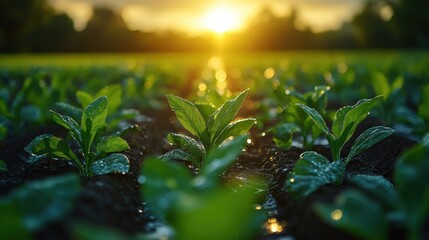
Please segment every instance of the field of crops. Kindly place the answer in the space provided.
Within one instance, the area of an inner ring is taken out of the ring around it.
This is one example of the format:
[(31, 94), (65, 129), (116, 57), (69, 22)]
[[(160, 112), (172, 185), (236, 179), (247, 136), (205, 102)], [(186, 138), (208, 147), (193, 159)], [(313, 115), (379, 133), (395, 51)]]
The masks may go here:
[(0, 55), (0, 222), (0, 239), (329, 239), (429, 239), (429, 89), (429, 52), (312, 52), (218, 54), (165, 53), (161, 54), (25, 55)]

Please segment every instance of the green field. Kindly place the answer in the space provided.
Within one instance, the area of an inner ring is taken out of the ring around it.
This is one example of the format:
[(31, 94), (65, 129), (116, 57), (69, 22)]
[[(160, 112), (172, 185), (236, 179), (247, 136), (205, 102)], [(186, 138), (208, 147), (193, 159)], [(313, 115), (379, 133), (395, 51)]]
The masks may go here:
[[(310, 236), (300, 230), (307, 222), (300, 216), (310, 216), (317, 220), (314, 235), (322, 228), (321, 238), (357, 236), (366, 239), (385, 239), (398, 231), (409, 239), (420, 239), (428, 234), (429, 158), (429, 51), (375, 51), (307, 51), (244, 53), (71, 54), (0, 55), (0, 199), (1, 223), (13, 219), (10, 228), (0, 227), (0, 238), (33, 238), (75, 236), (79, 239), (102, 239), (107, 236), (119, 239), (204, 239), (208, 236), (218, 239), (272, 239), (278, 236), (305, 238)], [(294, 209), (313, 212), (302, 215)], [(99, 226), (106, 234), (97, 235)], [(369, 227), (367, 219), (376, 219)], [(324, 224), (331, 226), (326, 234)]]

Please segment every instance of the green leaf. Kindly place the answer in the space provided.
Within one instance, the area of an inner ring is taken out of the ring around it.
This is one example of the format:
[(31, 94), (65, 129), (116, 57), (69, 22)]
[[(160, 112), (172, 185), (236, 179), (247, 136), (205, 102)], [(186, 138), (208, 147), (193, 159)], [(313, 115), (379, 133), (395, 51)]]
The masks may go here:
[(13, 202), (0, 201), (0, 236), (4, 239), (32, 239), (29, 231), (24, 224), (23, 219), (22, 212), (18, 204), (12, 203)]
[(99, 129), (103, 127), (104, 127), (107, 114), (108, 110), (108, 102), (107, 98), (104, 96), (97, 99), (93, 102), (88, 105), (84, 110), (82, 115), (81, 124), (82, 129), (85, 133), (89, 131), (92, 135), (95, 135), (95, 132)]
[[(363, 99), (359, 101), (351, 107), (346, 107), (346, 111), (340, 109), (337, 113), (337, 115), (333, 125), (334, 126), (332, 131), (337, 138), (341, 137), (342, 135), (346, 135), (346, 143), (350, 139), (359, 123), (363, 121), (368, 115), (373, 107), (380, 103), (382, 99), (382, 96), (378, 96), (371, 99)], [(350, 130), (345, 134), (345, 130), (349, 125), (351, 126)]]
[(71, 239), (90, 240), (132, 240), (150, 240), (143, 238), (142, 239), (129, 236), (123, 233), (118, 230), (110, 228), (106, 226), (98, 226), (86, 223), (76, 223), (78, 224), (73, 224), (72, 229), (72, 235)]
[(211, 115), (216, 111), (216, 107), (213, 104), (209, 103), (201, 102), (197, 102), (199, 103), (195, 103), (195, 105), (203, 117), (206, 122), (207, 122), (210, 116)]
[(208, 153), (207, 158), (205, 164), (202, 169), (200, 175), (207, 178), (209, 182), (215, 182), (219, 175), (225, 171), (233, 162), (236, 158), (242, 151), (248, 137), (247, 135), (242, 135), (235, 138), (229, 142), (219, 148)]
[(206, 124), (203, 117), (199, 111), (194, 104), (185, 99), (169, 94), (166, 95), (166, 96), (171, 109), (175, 112), (176, 116), (185, 129), (186, 129), (194, 135), (199, 137), (200, 139), (203, 137), (203, 133), (206, 128)]
[(78, 91), (76, 94), (77, 100), (81, 105), (81, 106), (83, 109), (87, 107), (94, 99), (95, 98), (88, 93), (84, 91)]
[(75, 107), (67, 103), (61, 102), (57, 102), (56, 104), (55, 102), (54, 108), (55, 112), (60, 113), (60, 114), (70, 116), (75, 122), (80, 121), (80, 120), (82, 116), (82, 109), (77, 107)]
[(204, 159), (206, 154), (204, 148), (192, 138), (182, 134), (170, 133), (167, 136), (168, 141), (179, 148), (190, 154), (193, 158), (197, 160), (198, 161), (193, 163), (198, 167), (200, 167)]
[(96, 134), (99, 129), (105, 126), (105, 121), (107, 116), (108, 110), (108, 99), (104, 96), (97, 99), (86, 107), (83, 112), (81, 121), (82, 137), (83, 148), (84, 154), (88, 154)]
[(226, 139), (230, 137), (234, 137), (239, 135), (246, 134), (252, 126), (256, 123), (256, 119), (252, 118), (247, 118), (245, 119), (239, 120), (232, 123), (225, 127), (223, 131), (218, 135), (213, 144), (214, 148), (216, 148), (222, 144)]
[(388, 80), (384, 74), (380, 72), (375, 72), (373, 75), (373, 79), (372, 83), (374, 90), (375, 94), (384, 96), (387, 98), (390, 94), (392, 89), (391, 88)]
[(293, 134), (296, 132), (300, 131), (300, 129), (296, 124), (292, 123), (280, 123), (273, 128), (273, 134), (274, 132), (273, 140), (277, 147), (287, 150), (291, 148), (292, 146)]
[(285, 184), (285, 188), (294, 198), (299, 200), (304, 198), (322, 186), (331, 183), (339, 183), (341, 180), (345, 170), (344, 162), (338, 161), (331, 162), (323, 156), (313, 151), (308, 151), (301, 154), (300, 158), (293, 168), (292, 172), (288, 174)]
[(418, 233), (422, 230), (424, 221), (429, 213), (429, 149), (422, 145), (418, 145), (405, 152), (396, 163), (394, 179), (396, 184), (398, 193), (400, 197), (400, 203), (401, 209), (406, 213), (406, 222), (408, 225), (409, 232), (412, 236), (409, 239), (417, 239)]
[(39, 107), (32, 105), (26, 105), (21, 108), (20, 114), (21, 118), (26, 120), (27, 121), (31, 122), (40, 120), (41, 118), (41, 111)]
[(102, 89), (97, 93), (95, 97), (98, 98), (96, 97), (106, 96), (109, 102), (109, 114), (115, 113), (118, 109), (120, 106), (122, 102), (122, 89), (121, 85), (118, 84), (114, 85), (108, 86)]
[(172, 162), (168, 162), (155, 158), (147, 158), (143, 160), (142, 175), (139, 179), (145, 179), (143, 187), (143, 197), (152, 211), (160, 217), (164, 219), (166, 218), (168, 213), (177, 208), (178, 200), (180, 196), (191, 190), (191, 173), (184, 167)]
[(198, 166), (199, 163), (200, 165), (199, 159), (198, 161), (195, 157), (188, 153), (182, 150), (178, 149), (174, 149), (166, 153), (159, 157), (161, 159), (170, 160), (183, 161), (187, 161), (191, 162), (195, 165)]
[(130, 148), (126, 140), (122, 139), (121, 137), (115, 136), (107, 136), (109, 137), (102, 138), (100, 142), (98, 143), (96, 147), (96, 151), (99, 153), (108, 153), (119, 152), (124, 151), (130, 149)]
[(170, 219), (169, 223), (177, 230), (176, 235), (176, 239), (208, 239), (217, 240), (226, 239), (243, 240), (252, 239), (260, 229), (266, 217), (262, 212), (254, 209), (255, 195), (253, 190), (248, 188), (240, 188), (236, 191), (222, 188), (216, 188), (210, 191), (201, 193), (189, 193), (181, 194), (179, 200), (179, 206), (175, 209), (174, 214)]
[(367, 194), (380, 202), (382, 202), (384, 206), (389, 206), (392, 210), (399, 199), (395, 191), (395, 187), (387, 179), (382, 176), (359, 175), (352, 177), (351, 182), (359, 187), (359, 189), (364, 190)]
[(235, 117), (242, 105), (244, 101), (247, 94), (248, 90), (244, 90), (246, 91), (241, 92), (237, 97), (224, 103), (219, 109), (210, 116), (207, 123), (207, 127), (209, 134), (211, 142), (225, 129)]
[(346, 106), (341, 108), (336, 112), (334, 121), (332, 125), (332, 129), (331, 130), (333, 134), (337, 139), (341, 137), (342, 135), (342, 133), (347, 126), (344, 126), (344, 120), (347, 114), (352, 108), (351, 106)]
[(78, 177), (74, 175), (65, 175), (63, 176), (52, 177), (41, 180), (37, 180), (27, 183), (18, 189), (14, 191), (7, 197), (7, 201), (17, 204), (22, 213), (24, 218), (23, 221), (26, 228), (33, 231), (40, 229), (47, 224), (57, 222), (67, 215), (72, 209), (77, 198), (80, 192), (80, 182)]
[(313, 121), (322, 131), (327, 136), (329, 136), (329, 130), (325, 122), (322, 117), (316, 110), (305, 105), (300, 103), (296, 103), (297, 107), (298, 106), (308, 114), (308, 115)]
[(337, 228), (341, 229), (362, 239), (375, 240), (379, 240), (387, 239), (387, 231), (388, 223), (382, 210), (378, 203), (375, 202), (361, 193), (355, 190), (349, 190), (342, 194), (335, 200), (335, 204), (331, 205), (318, 203), (315, 207), (316, 212), (322, 220)]
[(102, 175), (115, 172), (123, 173), (127, 173), (129, 170), (129, 161), (127, 157), (125, 155), (117, 153), (114, 153), (104, 158), (100, 159), (97, 160), (93, 163), (92, 168), (93, 173), (97, 175)]
[(62, 126), (71, 132), (71, 134), (75, 140), (79, 142), (81, 141), (81, 137), (80, 130), (78, 125), (72, 118), (68, 116), (64, 116), (58, 113), (51, 110), (50, 111), (52, 115), (52, 118), (55, 122), (61, 126)]
[(8, 172), (8, 169), (6, 163), (2, 160), (0, 160), (0, 172)]
[(351, 161), (353, 157), (361, 153), (374, 145), (389, 136), (395, 132), (396, 131), (392, 129), (387, 127), (380, 126), (376, 126), (371, 128), (370, 128), (365, 131), (357, 138), (352, 147), (346, 159), (346, 164)]
[(37, 137), (27, 146), (24, 148), (28, 153), (36, 155), (46, 155), (50, 157), (56, 158), (56, 157), (69, 160), (73, 160), (76, 162), (80, 162), (76, 156), (72, 151), (68, 145), (67, 142), (62, 139), (48, 134), (44, 134)]

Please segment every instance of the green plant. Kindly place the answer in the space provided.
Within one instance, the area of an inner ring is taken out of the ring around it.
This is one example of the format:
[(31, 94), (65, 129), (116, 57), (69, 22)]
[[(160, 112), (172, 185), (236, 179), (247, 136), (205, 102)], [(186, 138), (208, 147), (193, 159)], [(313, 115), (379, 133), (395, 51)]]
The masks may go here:
[[(112, 85), (103, 88), (94, 95), (84, 91), (79, 91), (76, 93), (76, 97), (81, 106), (79, 107), (75, 107), (67, 103), (62, 102), (56, 103), (56, 109), (61, 113), (66, 114), (70, 116), (76, 121), (82, 117), (83, 110), (92, 102), (96, 99), (102, 96), (106, 96), (109, 101), (109, 105), (107, 114), (106, 119), (106, 129), (108, 130), (117, 129), (120, 122), (133, 119), (137, 119), (141, 116), (138, 110), (132, 109), (119, 109), (123, 103), (122, 96), (122, 89), (121, 85)], [(122, 130), (126, 130), (129, 126), (129, 123), (128, 126)]]
[(35, 124), (41, 122), (42, 118), (40, 108), (37, 106), (28, 102), (26, 99), (28, 94), (30, 93), (33, 82), (31, 79), (26, 79), (23, 84), (21, 89), (17, 90), (12, 87), (7, 87), (0, 89), (0, 140), (4, 139), (9, 135), (20, 134), (22, 129), (23, 128), (31, 123), (31, 124)]
[(79, 178), (74, 175), (63, 175), (30, 182), (24, 184), (0, 200), (0, 231), (0, 235), (4, 239), (32, 239), (30, 234), (36, 232), (45, 226), (56, 222), (64, 218), (72, 209), (79, 195), (81, 188)]
[(128, 172), (129, 164), (128, 158), (124, 154), (115, 153), (129, 149), (127, 142), (123, 139), (117, 136), (111, 136), (101, 137), (99, 131), (104, 127), (108, 109), (108, 101), (106, 97), (102, 96), (91, 103), (85, 108), (82, 114), (80, 126), (71, 117), (62, 115), (51, 110), (53, 120), (58, 124), (67, 129), (72, 138), (78, 145), (78, 150), (74, 152), (71, 147), (72, 143), (68, 143), (63, 139), (47, 134), (36, 137), (25, 149), (32, 156), (27, 160), (31, 163), (45, 156), (54, 158), (58, 158), (72, 161), (73, 165), (78, 168), (81, 175), (87, 177), (92, 177), (93, 174), (100, 175), (117, 171), (120, 172)]
[(273, 128), (273, 139), (277, 147), (288, 150), (292, 146), (293, 136), (296, 132), (301, 134), (303, 147), (308, 150), (312, 149), (315, 142), (322, 132), (320, 128), (313, 124), (312, 119), (299, 107), (295, 104), (300, 103), (315, 109), (317, 111), (324, 116), (326, 115), (327, 97), (327, 93), (331, 88), (327, 86), (316, 86), (313, 91), (302, 94), (293, 89), (287, 89), (283, 87), (280, 87), (275, 90), (275, 95), (282, 106), (285, 106), (281, 114), (281, 122)]
[(249, 118), (233, 121), (238, 111), (243, 103), (248, 90), (244, 90), (235, 98), (224, 103), (220, 108), (216, 109), (211, 104), (200, 104), (196, 105), (189, 101), (174, 95), (167, 95), (168, 102), (171, 108), (175, 113), (177, 118), (184, 128), (188, 130), (193, 135), (197, 137), (199, 141), (191, 137), (181, 134), (173, 133), (169, 133), (167, 137), (170, 143), (171, 143), (179, 148), (166, 153), (163, 158), (179, 160), (192, 162), (198, 169), (202, 167), (207, 154), (217, 149), (224, 141), (230, 137), (239, 135), (247, 132), (255, 122), (255, 118)]
[(342, 180), (346, 165), (357, 155), (392, 134), (394, 130), (388, 127), (378, 126), (367, 129), (356, 139), (348, 155), (343, 160), (341, 157), (341, 152), (344, 145), (352, 136), (360, 122), (366, 118), (373, 107), (380, 102), (382, 97), (380, 96), (371, 99), (365, 99), (358, 101), (355, 105), (343, 107), (337, 111), (331, 130), (330, 132), (326, 123), (318, 112), (314, 109), (302, 104), (296, 104), (303, 109), (313, 121), (322, 131), (326, 136), (330, 146), (332, 155), (332, 162), (317, 152), (309, 151), (303, 153), (291, 172), (288, 175), (285, 184), (285, 189), (297, 198), (303, 198), (316, 190), (323, 185), (330, 183), (334, 183), (339, 184)]
[(315, 210), (322, 220), (333, 226), (357, 236), (366, 239), (389, 239), (389, 227), (404, 230), (404, 236), (398, 237), (412, 240), (423, 239), (423, 233), (424, 223), (429, 216), (429, 178), (428, 174), (429, 168), (429, 142), (427, 138), (420, 144), (406, 151), (396, 163), (394, 178), (396, 188), (387, 180), (381, 176), (370, 176), (362, 175), (353, 177), (350, 181), (356, 185), (358, 189), (349, 190), (339, 195), (333, 204), (317, 204)]
[(142, 197), (147, 203), (151, 210), (161, 219), (165, 221), (173, 227), (176, 239), (248, 239), (249, 235), (263, 222), (263, 216), (252, 207), (255, 196), (252, 189), (240, 187), (234, 191), (219, 184), (219, 175), (226, 170), (241, 152), (248, 136), (243, 135), (237, 137), (219, 148), (212, 151), (207, 155), (206, 162), (198, 176), (193, 177), (186, 167), (175, 162), (154, 158), (148, 158), (144, 160), (142, 170), (142, 192)]

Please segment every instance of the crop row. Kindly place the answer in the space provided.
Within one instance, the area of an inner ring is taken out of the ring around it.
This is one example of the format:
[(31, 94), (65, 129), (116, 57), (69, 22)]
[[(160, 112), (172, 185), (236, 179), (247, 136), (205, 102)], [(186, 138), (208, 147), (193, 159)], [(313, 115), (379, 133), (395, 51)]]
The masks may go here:
[[(130, 69), (93, 67), (83, 70), (32, 68), (25, 70), (3, 70), (0, 85), (0, 139), (5, 144), (20, 139), (28, 140), (20, 159), (0, 159), (3, 180), (14, 177), (16, 161), (32, 165), (45, 158), (70, 162), (80, 176), (72, 174), (31, 181), (6, 193), (0, 203), (2, 213), (1, 220), (9, 222), (7, 230), (0, 228), (1, 235), (7, 238), (26, 238), (68, 215), (82, 190), (82, 181), (89, 181), (94, 175), (117, 174), (129, 174), (130, 162), (125, 151), (131, 148), (122, 135), (134, 129), (147, 118), (144, 114), (163, 110), (165, 101), (178, 119), (178, 133), (169, 133), (165, 138), (172, 146), (168, 152), (142, 159), (142, 165), (138, 180), (141, 185), (141, 198), (158, 219), (169, 226), (169, 232), (126, 236), (108, 229), (96, 238), (115, 236), (119, 239), (150, 239), (164, 237), (180, 239), (200, 239), (209, 237), (216, 239), (248, 239), (258, 233), (261, 226), (280, 229), (284, 226), (253, 205), (270, 190), (263, 179), (248, 180), (246, 184), (230, 185), (223, 183), (221, 176), (248, 147), (251, 134), (268, 132), (277, 148), (285, 152), (296, 146), (304, 151), (284, 180), (282, 190), (296, 202), (302, 201), (323, 186), (330, 184), (337, 186), (346, 181), (356, 184), (356, 188), (341, 193), (333, 203), (317, 203), (313, 209), (323, 221), (356, 236), (368, 239), (386, 239), (392, 226), (404, 230), (409, 239), (421, 239), (429, 210), (429, 180), (426, 173), (429, 169), (429, 86), (424, 68), (410, 69), (396, 63), (377, 71), (377, 66), (343, 62), (327, 67), (323, 72), (312, 70), (307, 66), (290, 64), (241, 68), (234, 66), (225, 66), (220, 59), (214, 58), (196, 74), (191, 70), (183, 72), (170, 72), (151, 66)], [(356, 157), (393, 134), (401, 134), (416, 141), (416, 145), (406, 150), (396, 161), (392, 183), (382, 176), (364, 175), (345, 176), (345, 169)], [(74, 234), (82, 238), (91, 236), (91, 226), (74, 226)], [(357, 133), (359, 126), (369, 116), (380, 124)], [(329, 147), (330, 156), (318, 153), (314, 147), (321, 143)], [(58, 124), (60, 136), (39, 132)], [(343, 149), (347, 143), (351, 146), (347, 153)], [(255, 118), (245, 116), (253, 112)], [(257, 191), (250, 186), (259, 186)], [(42, 134), (37, 136), (32, 131)]]

